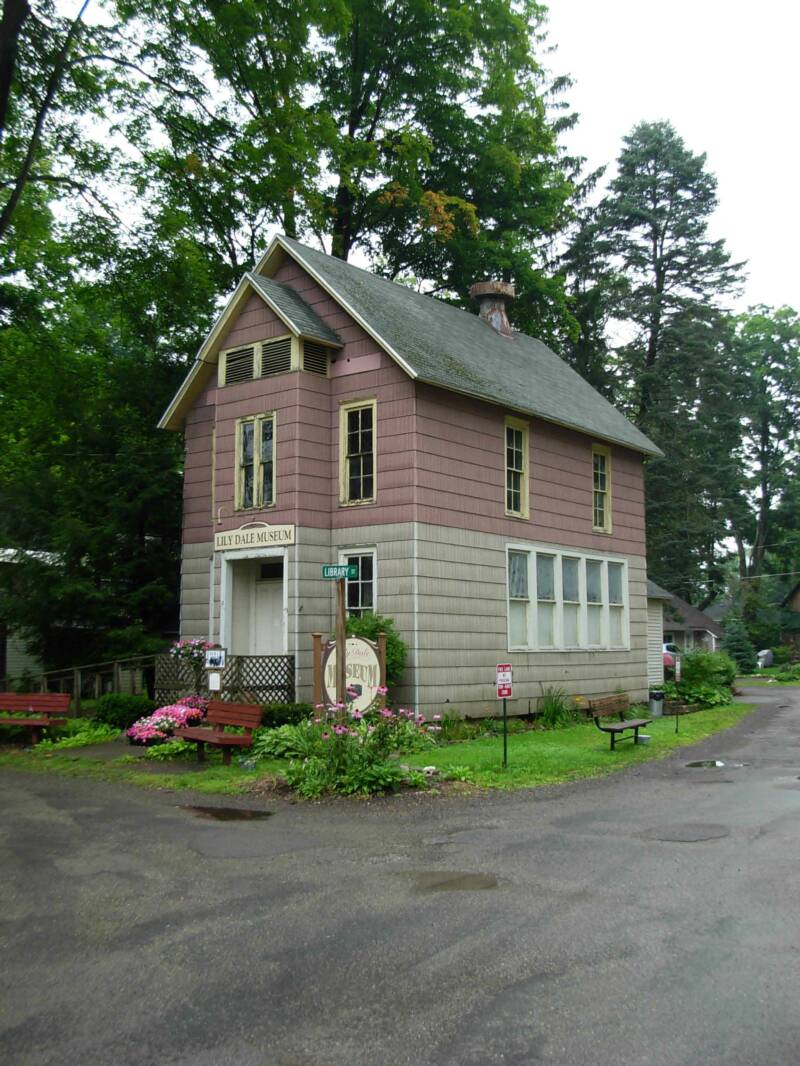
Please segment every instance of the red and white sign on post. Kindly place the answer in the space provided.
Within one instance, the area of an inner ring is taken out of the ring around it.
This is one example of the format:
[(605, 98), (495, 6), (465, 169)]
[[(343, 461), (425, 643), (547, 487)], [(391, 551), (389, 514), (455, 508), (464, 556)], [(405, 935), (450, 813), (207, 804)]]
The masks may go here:
[(511, 698), (513, 685), (512, 678), (512, 664), (498, 664), (496, 668), (496, 683), (497, 699)]

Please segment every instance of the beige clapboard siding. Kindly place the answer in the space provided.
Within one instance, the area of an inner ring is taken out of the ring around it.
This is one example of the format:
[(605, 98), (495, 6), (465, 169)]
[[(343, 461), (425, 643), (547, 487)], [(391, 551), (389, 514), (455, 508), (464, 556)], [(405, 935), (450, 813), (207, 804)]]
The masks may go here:
[(210, 562), (213, 550), (213, 544), (209, 542), (186, 542), (183, 547), (181, 565), (181, 590), (180, 635), (182, 639), (193, 638), (203, 638), (208, 637), (210, 596)]
[(663, 605), (661, 601), (649, 600), (647, 604), (647, 638), (648, 678), (650, 685), (661, 685), (664, 681), (663, 648)]
[[(621, 688), (640, 699), (646, 686), (646, 612), (644, 559), (628, 555), (630, 649), (523, 652), (507, 652), (506, 545), (512, 538), (524, 544), (528, 539), (481, 534), (428, 523), (419, 525), (419, 581), (418, 654), (420, 705), (427, 714), (460, 704), (459, 712), (471, 714), (495, 713), (494, 672), (497, 662), (511, 661), (514, 667), (515, 693), (522, 699), (537, 699), (547, 685), (559, 685), (572, 694), (601, 695)], [(552, 545), (569, 551), (569, 545)], [(607, 550), (603, 554), (621, 555)]]

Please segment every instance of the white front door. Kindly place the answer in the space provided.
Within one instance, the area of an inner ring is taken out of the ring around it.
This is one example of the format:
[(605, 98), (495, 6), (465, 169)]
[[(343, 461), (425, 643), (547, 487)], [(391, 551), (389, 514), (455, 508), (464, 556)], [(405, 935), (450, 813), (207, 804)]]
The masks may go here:
[(252, 622), (250, 627), (251, 645), (249, 655), (276, 655), (285, 654), (284, 639), (283, 586), (282, 579), (255, 580), (252, 600), (253, 608)]

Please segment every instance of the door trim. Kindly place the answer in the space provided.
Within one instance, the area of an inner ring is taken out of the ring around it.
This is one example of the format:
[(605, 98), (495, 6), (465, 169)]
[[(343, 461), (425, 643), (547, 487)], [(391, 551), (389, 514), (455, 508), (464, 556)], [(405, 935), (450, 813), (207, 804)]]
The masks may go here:
[(230, 608), (232, 593), (232, 564), (240, 560), (265, 559), (283, 559), (283, 647), (288, 650), (288, 548), (266, 547), (219, 553), (221, 564), (220, 589), (220, 644), (230, 651), (232, 635), (232, 612)]

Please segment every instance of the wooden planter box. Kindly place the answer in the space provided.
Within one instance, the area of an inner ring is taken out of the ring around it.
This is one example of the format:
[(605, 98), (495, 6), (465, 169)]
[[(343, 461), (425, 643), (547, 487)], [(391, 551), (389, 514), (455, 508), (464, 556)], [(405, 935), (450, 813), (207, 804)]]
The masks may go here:
[(665, 701), (663, 715), (680, 715), (698, 712), (700, 708), (698, 704), (688, 704), (678, 701)]

